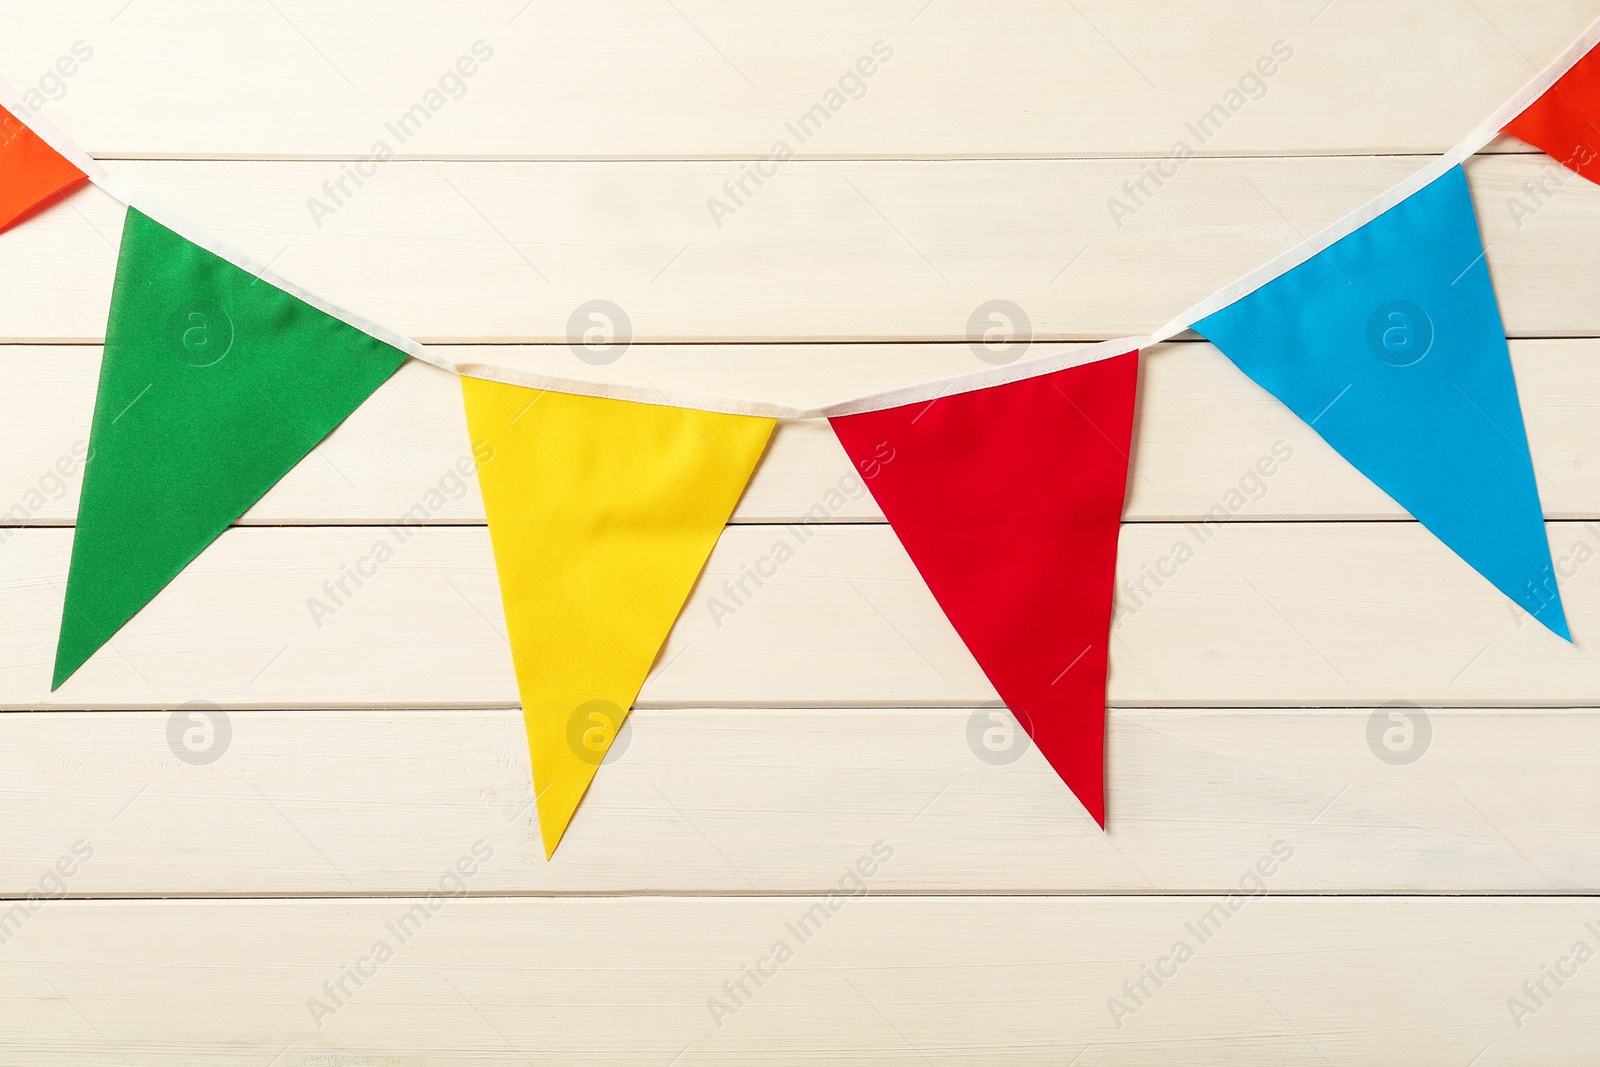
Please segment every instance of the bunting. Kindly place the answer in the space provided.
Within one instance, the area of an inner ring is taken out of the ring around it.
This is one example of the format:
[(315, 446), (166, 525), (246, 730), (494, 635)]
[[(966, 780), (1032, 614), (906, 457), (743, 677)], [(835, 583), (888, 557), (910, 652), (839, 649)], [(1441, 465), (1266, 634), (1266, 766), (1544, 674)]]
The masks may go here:
[(1570, 639), (1554, 575), (1509, 353), (1464, 172), (1459, 165), (1305, 262), (1193, 325), (1243, 371), (1284, 403), (1340, 453), (1498, 589), (1561, 637)]
[(304, 457), (401, 365), (404, 354), (207, 251), (130, 207), (127, 212), (113, 292), (51, 689), (57, 688), (202, 551)]
[(766, 446), (775, 420), (536, 390), (462, 377), (464, 404), (483, 494), (513, 665), (523, 706), (540, 827), (547, 856), (553, 854)]
[(831, 426), (941, 607), (1001, 697), (1062, 779), (1100, 825), (1105, 826), (1104, 772), (1105, 688), (1118, 536), (1129, 467), (1138, 353), (1130, 353), (998, 386), (832, 419)]
[(55, 151), (29, 127), (9, 111), (0, 107), (0, 231), (7, 229), (88, 179), (86, 174)]
[(1105, 692), (1118, 530), (1128, 474), (1140, 349), (1193, 327), (1516, 604), (1569, 641), (1502, 323), (1462, 164), (1503, 128), (1596, 183), (1600, 174), (1600, 20), (1570, 49), (1455, 147), (1366, 206), (1209, 297), (1149, 335), (911, 387), (818, 409), (559, 377), (459, 360), (365, 320), (270, 274), (154, 208), (1, 89), (0, 231), (90, 179), (127, 207), (51, 686), (58, 687), (411, 356), (458, 374), (481, 481), (511, 656), (523, 705), (543, 846), (553, 855), (766, 446), (776, 418), (826, 418), (957, 633), (1041, 752), (1098, 823), (1105, 825)]

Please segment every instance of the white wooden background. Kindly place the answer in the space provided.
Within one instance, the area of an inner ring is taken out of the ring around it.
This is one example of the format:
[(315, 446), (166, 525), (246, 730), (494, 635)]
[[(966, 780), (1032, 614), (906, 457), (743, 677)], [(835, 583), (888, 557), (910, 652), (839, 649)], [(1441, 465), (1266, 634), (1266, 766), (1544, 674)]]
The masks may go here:
[[(1146, 359), (1121, 575), (1135, 581), (1187, 539), (1195, 557), (1121, 615), (1111, 656), (1110, 833), (1098, 831), (1034, 752), (992, 763), (969, 740), (998, 703), (868, 498), (855, 497), (754, 600), (716, 626), (705, 600), (850, 469), (824, 426), (783, 426), (643, 693), (624, 748), (602, 771), (553, 863), (539, 855), (520, 719), (477, 487), (451, 480), (467, 444), (453, 379), (409, 365), (55, 695), (46, 691), (77, 490), (75, 457), (86, 435), (121, 217), (115, 204), (88, 190), (0, 238), (0, 512), (18, 506), (0, 540), (0, 894), (1, 1064), (968, 1064), (1589, 1064), (1600, 1007), (1600, 951), (1600, 562), (1600, 189), (1570, 179), (1519, 224), (1509, 205), (1550, 163), (1509, 139), (1468, 167), (1508, 330), (1575, 644), (1568, 648), (1515, 610), (1204, 343), (1162, 345)], [(1595, 0), (894, 0), (737, 4), (695, 0), (77, 0), (3, 0), (0, 75), (125, 178), (301, 283), (422, 339), (581, 374), (810, 403), (981, 366), (964, 339), (973, 309), (996, 298), (1025, 308), (1036, 347), (1142, 331), (1348, 210), (1455, 141), (1600, 14)], [(1105, 205), (1281, 40), (1294, 54), (1151, 201), (1117, 226)], [(893, 52), (817, 136), (718, 227), (705, 205), (880, 40)], [(401, 151), (319, 226), (306, 207), (479, 40), (494, 53)], [(720, 1026), (707, 1007), (875, 846), (893, 857)], [(347, 605), (317, 627), (305, 605), (410, 507), (441, 486), (450, 501)], [(609, 368), (581, 364), (564, 342), (572, 310), (599, 297), (626, 309), (637, 344)], [(231, 732), (200, 765), (167, 739), (173, 708), (214, 701)], [(1411, 763), (1370, 740), (1374, 713), (1410, 717)], [(324, 992), (382, 939), (398, 952), (341, 998)], [(1159, 988), (1142, 975), (1183, 939), (1196, 950)], [(1221, 502), (1234, 520), (1204, 537), (1190, 523)], [(468, 899), (434, 896), (464, 858)], [(1203, 945), (1190, 929), (1206, 913), (1228, 917)], [(1265, 895), (1227, 898), (1262, 867)], [(1259, 481), (1249, 471), (1275, 449), (1290, 456)]]

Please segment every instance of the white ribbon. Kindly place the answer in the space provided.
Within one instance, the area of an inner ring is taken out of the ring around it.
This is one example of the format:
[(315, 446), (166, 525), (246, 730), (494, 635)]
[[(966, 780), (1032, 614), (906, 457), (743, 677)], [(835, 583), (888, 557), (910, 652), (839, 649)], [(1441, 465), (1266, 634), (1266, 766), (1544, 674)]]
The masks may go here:
[(119, 180), (1, 82), (0, 103), (105, 192), (207, 250), (351, 326), (422, 361), (452, 373), (536, 389), (731, 414), (787, 419), (826, 418), (896, 407), (1014, 382), (1109, 358), (1165, 341), (1306, 261), (1424, 187), (1483, 148), (1510, 121), (1544, 93), (1600, 41), (1600, 22), (1597, 18), (1578, 40), (1455, 146), (1416, 173), (1270, 261), (1207, 296), (1150, 334), (1078, 346), (1043, 356), (863, 396), (818, 408), (803, 409), (790, 405), (681, 390), (565, 378), (512, 367), (451, 359), (404, 335), (342, 307), (286, 279)]

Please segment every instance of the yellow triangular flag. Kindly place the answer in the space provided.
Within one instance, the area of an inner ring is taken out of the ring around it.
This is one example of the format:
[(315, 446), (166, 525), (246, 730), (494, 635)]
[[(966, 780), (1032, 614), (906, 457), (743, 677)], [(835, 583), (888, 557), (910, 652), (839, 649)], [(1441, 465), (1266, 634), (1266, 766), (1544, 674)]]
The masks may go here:
[(478, 469), (528, 736), (539, 820), (547, 857), (553, 854), (767, 444), (775, 420), (551, 392), (462, 377), (466, 416)]

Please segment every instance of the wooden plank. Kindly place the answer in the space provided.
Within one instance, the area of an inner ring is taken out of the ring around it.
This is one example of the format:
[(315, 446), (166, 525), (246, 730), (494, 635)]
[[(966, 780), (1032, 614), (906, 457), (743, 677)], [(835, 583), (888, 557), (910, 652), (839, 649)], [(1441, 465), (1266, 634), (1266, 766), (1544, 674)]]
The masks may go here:
[(1120, 710), (1110, 717), (1110, 835), (1101, 832), (999, 709), (830, 712), (732, 709), (638, 710), (597, 778), (553, 863), (545, 860), (537, 835), (522, 722), (518, 711), (432, 712), (85, 712), (0, 715), (0, 821), (9, 829), (0, 862), (0, 896), (22, 899), (73, 842), (87, 841), (94, 854), (69, 881), (74, 897), (358, 895), (420, 894), (433, 888), (439, 873), (480, 838), (493, 846), (497, 861), (472, 883), (473, 892), (518, 894), (826, 892), (865, 842), (887, 833), (896, 841), (896, 862), (872, 883), (880, 894), (1227, 892), (1271, 837), (1293, 842), (1297, 860), (1272, 881), (1274, 893), (1578, 893), (1600, 886), (1594, 819), (1600, 788), (1590, 770), (1600, 756), (1600, 712), (1450, 711), (1402, 708), (1335, 711)]
[[(1208, 344), (1168, 344), (1151, 350), (1144, 362), (1132, 484), (1125, 514), (1129, 521), (1199, 519), (1209, 514), (1248, 520), (1405, 518), (1403, 510), (1340, 458), (1287, 409), (1240, 374)], [(455, 524), (483, 522), (482, 504), (468, 450), (456, 378), (423, 364), (410, 363), (242, 519), (247, 524), (395, 523), (403, 520)], [(0, 350), (0, 525), (61, 525), (73, 522), (99, 362), (93, 347), (24, 346)], [(708, 390), (723, 382), (744, 394), (811, 404), (825, 388), (838, 398), (968, 369), (976, 363), (966, 345), (693, 346), (641, 346), (632, 367), (611, 377), (644, 374), (661, 386)], [(1547, 518), (1600, 518), (1600, 486), (1590, 473), (1600, 462), (1600, 425), (1589, 414), (1600, 405), (1600, 341), (1515, 341), (1512, 353)], [(882, 521), (880, 512), (825, 423), (783, 422), (734, 516), (737, 523), (812, 521)], [(565, 347), (472, 352), (469, 357), (569, 373), (575, 361)]]
[[(1593, 956), (1600, 906), (1595, 900), (1286, 897), (1264, 896), (1121, 898), (888, 898), (867, 896), (826, 898), (489, 900), (438, 898), (235, 902), (65, 902), (44, 905), (7, 944), (0, 996), (13, 1010), (0, 1064), (278, 1064), (299, 1067), (332, 1062), (462, 1064), (706, 1064), (1000, 1064), (1193, 1065), (1197, 1049), (1235, 1064), (1336, 1063), (1588, 1064), (1599, 1011), (1581, 941)], [(1516, 1026), (1506, 1003), (1550, 964), (1570, 975)], [(858, 843), (869, 869), (893, 868), (901, 841), (889, 831)], [(1293, 868), (1298, 853), (1277, 864), (1263, 835), (1263, 869)], [(734, 1005), (724, 985), (744, 978), (747, 994)], [(1159, 988), (1141, 972), (1148, 965), (1168, 972)], [(768, 972), (759, 987), (743, 973), (754, 965)], [(730, 1007), (714, 1017), (710, 997)]]
[[(1395, 6), (1372, 0), (1342, 0), (1333, 10), (1260, 1), (1198, 7), (1175, 0), (1086, 0), (1069, 8), (1038, 0), (780, 4), (749, 12), (694, 0), (674, 4), (459, 2), (443, 7), (420, 0), (323, 5), (297, 0), (227, 10), (192, 0), (95, 0), (15, 12), (0, 48), (0, 69), (17, 90), (42, 89), (48, 113), (97, 154), (151, 157), (364, 156), (378, 140), (404, 155), (492, 158), (766, 158), (780, 138), (807, 155), (842, 157), (1010, 156), (1166, 154), (1180, 137), (1198, 151), (1229, 154), (1354, 153), (1442, 149), (1460, 138), (1574, 39), (1595, 15), (1594, 4), (1565, 0), (1530, 7), (1507, 0), (1476, 0), (1476, 12), (1442, 0)], [(478, 40), (492, 56), (430, 101), (426, 96)], [(785, 127), (819, 103), (833, 106), (820, 130), (803, 142)], [(420, 101), (427, 120), (404, 141), (388, 127)], [(1232, 111), (1201, 140), (1186, 127), (1218, 103)], [(868, 78), (839, 81), (881, 41)], [(93, 53), (85, 63), (69, 60), (75, 40)], [(64, 54), (71, 76), (47, 77)], [(1263, 57), (1271, 77), (1251, 79)], [(594, 66), (595, 49), (604, 50), (604, 76)]]
[[(1549, 530), (1576, 646), (1566, 644), (1529, 620), (1415, 523), (1126, 525), (1121, 546), (1122, 607), (1112, 642), (1111, 702), (1139, 706), (1375, 706), (1396, 698), (1447, 706), (1594, 705), (1600, 697), (1590, 635), (1600, 626), (1600, 568), (1592, 565), (1600, 524), (1551, 523)], [(426, 527), (408, 536), (371, 528), (238, 528), (225, 534), (55, 695), (46, 691), (71, 541), (67, 530), (18, 530), (0, 553), (0, 590), (9, 608), (0, 623), (0, 706), (15, 708), (170, 707), (198, 697), (235, 707), (513, 706), (517, 701), (486, 531), (481, 527)], [(889, 529), (878, 524), (816, 527), (733, 526), (723, 536), (640, 697), (647, 706), (969, 706), (994, 701), (994, 694)], [(745, 575), (758, 568), (776, 572), (759, 587)], [(788, 543), (788, 562), (772, 567), (778, 541)], [(392, 557), (375, 567), (374, 545), (382, 542)], [(359, 587), (344, 575), (357, 566), (368, 574)], [(1061, 650), (1063, 669), (1082, 650)]]
[[(864, 493), (847, 499), (816, 533), (785, 528), (849, 469), (822, 424), (783, 430), (658, 665), (624, 749), (603, 771), (553, 864), (535, 846), (526, 758), (477, 490), (455, 465), (467, 452), (451, 380), (411, 366), (56, 695), (44, 692), (71, 530), (1, 530), (0, 753), (0, 980), (5, 1064), (792, 1063), (1580, 1063), (1600, 1012), (1589, 971), (1547, 978), (1600, 944), (1593, 812), (1600, 700), (1586, 635), (1600, 624), (1600, 521), (1549, 526), (1579, 647), (1566, 647), (1526, 620), (1414, 524), (1393, 521), (1399, 512), (1206, 346), (1191, 343), (1149, 360), (1113, 655), (1110, 836), (1091, 825), (1035, 752), (990, 763), (981, 738), (1005, 714)], [(47, 112), (115, 163), (118, 172), (297, 280), (427, 341), (506, 345), (498, 355), (571, 373), (814, 401), (983, 365), (964, 343), (975, 310), (997, 298), (1025, 307), (1039, 345), (1145, 330), (1388, 185), (1471, 126), (1596, 14), (1578, 0), (1301, 4), (1005, 0), (735, 7), (487, 0), (203, 5), (190, 0), (86, 0), (10, 13), (0, 75), (25, 90), (80, 39), (95, 49)], [(1469, 167), (1551, 518), (1594, 520), (1600, 316), (1584, 282), (1600, 269), (1600, 192), (1570, 178), (1541, 206), (1524, 189), (1556, 172), (1509, 138)], [(0, 382), (0, 524), (70, 524), (75, 474), (104, 324), (121, 213), (91, 191), (4, 235), (0, 344)], [(467, 88), (348, 203), (314, 217), (310, 204), (479, 38), (496, 50)], [(1109, 204), (1280, 38), (1295, 55), (1155, 197), (1118, 223)], [(709, 207), (876, 40), (895, 53), (794, 160), (734, 210)], [(638, 345), (611, 367), (584, 364), (565, 346), (575, 308), (598, 297), (626, 307)], [(707, 1006), (809, 911), (828, 926), (720, 1026)], [(198, 697), (227, 704), (228, 749), (211, 763), (184, 748), (176, 706)], [(1423, 758), (1407, 764), (1382, 746), (1391, 711), (1428, 734)], [(882, 841), (865, 901), (822, 896)], [(798, 553), (760, 588), (729, 591), (783, 537)], [(1155, 991), (1130, 989), (1182, 938), (1197, 952)], [(381, 938), (398, 952), (357, 988), (329, 991)], [(398, 554), (356, 589), (346, 574), (383, 538)], [(1243, 478), (1280, 441), (1293, 452), (1255, 493)], [(409, 535), (383, 528), (421, 501), (429, 528)], [(472, 901), (420, 897), (464, 873)], [(1182, 523), (1217, 502), (1231, 513), (1223, 529)], [(1218, 897), (1257, 876), (1266, 897)]]
[[(1129, 216), (1113, 219), (1108, 204), (1138, 172), (1128, 160), (793, 163), (719, 227), (705, 205), (726, 178), (729, 163), (390, 163), (332, 216), (313, 220), (307, 204), (331, 175), (328, 162), (120, 163), (113, 169), (135, 185), (296, 281), (360, 313), (427, 342), (567, 342), (574, 312), (599, 298), (623, 308), (637, 342), (965, 341), (975, 312), (993, 300), (1010, 301), (1028, 317), (1035, 340), (1097, 339), (1144, 333), (1420, 168), (1427, 159), (1411, 157), (1194, 160)], [(1569, 175), (1536, 208), (1523, 184), (1561, 178), (1551, 160), (1532, 155), (1476, 158), (1469, 167), (1507, 331), (1517, 337), (1600, 336), (1600, 311), (1583, 286), (1600, 272), (1600, 189)], [(101, 340), (122, 213), (106, 195), (91, 189), (14, 229), (0, 245), (0, 272), (16, 281), (16, 298), (0, 306), (0, 342)]]

